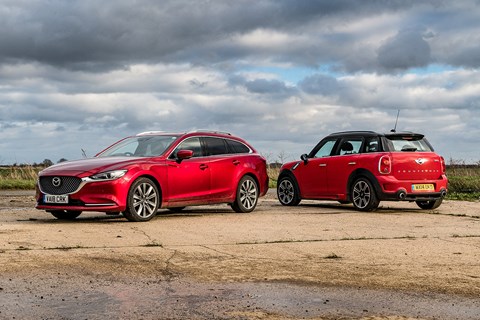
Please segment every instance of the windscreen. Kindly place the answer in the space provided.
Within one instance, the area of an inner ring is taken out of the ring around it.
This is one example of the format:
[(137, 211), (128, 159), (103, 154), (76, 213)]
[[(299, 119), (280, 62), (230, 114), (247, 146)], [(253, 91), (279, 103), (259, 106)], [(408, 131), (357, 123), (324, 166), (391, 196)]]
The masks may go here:
[(384, 143), (389, 151), (406, 152), (432, 152), (433, 149), (426, 139), (421, 135), (386, 135)]
[(178, 137), (176, 136), (165, 136), (138, 136), (125, 139), (112, 146), (98, 155), (97, 157), (125, 156), (146, 157), (161, 156), (167, 149)]

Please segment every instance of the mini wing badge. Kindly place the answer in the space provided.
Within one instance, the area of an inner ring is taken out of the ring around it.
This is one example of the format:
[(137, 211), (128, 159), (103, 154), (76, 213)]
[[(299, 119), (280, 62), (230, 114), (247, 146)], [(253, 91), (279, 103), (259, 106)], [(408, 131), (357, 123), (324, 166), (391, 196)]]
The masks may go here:
[(427, 162), (427, 160), (423, 158), (419, 158), (415, 160), (416, 163), (420, 165), (422, 165)]

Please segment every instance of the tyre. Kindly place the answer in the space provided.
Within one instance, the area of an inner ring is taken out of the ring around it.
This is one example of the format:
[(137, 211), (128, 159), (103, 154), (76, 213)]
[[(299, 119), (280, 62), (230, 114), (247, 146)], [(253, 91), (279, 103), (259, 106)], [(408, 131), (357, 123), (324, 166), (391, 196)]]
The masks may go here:
[(237, 187), (236, 196), (235, 202), (231, 204), (232, 209), (236, 212), (241, 213), (245, 213), (252, 212), (255, 208), (257, 204), (259, 196), (259, 192), (257, 184), (252, 177), (247, 175), (247, 176), (242, 177)]
[(127, 210), (122, 214), (130, 221), (139, 222), (152, 220), (151, 219), (155, 216), (160, 205), (160, 194), (157, 187), (153, 181), (147, 178), (138, 178), (131, 186), (127, 198)]
[(58, 219), (63, 220), (73, 220), (77, 218), (82, 212), (83, 211), (65, 210), (56, 210), (52, 211), (49, 211), (52, 215)]
[(443, 200), (443, 198), (440, 198), (440, 199), (429, 201), (416, 201), (416, 203), (420, 208), (425, 210), (434, 209), (438, 208), (441, 204)]
[(282, 205), (289, 206), (295, 206), (299, 204), (301, 200), (298, 189), (296, 183), (292, 177), (288, 176), (284, 176), (278, 181), (277, 188), (277, 195), (278, 199)]
[(367, 178), (362, 177), (355, 180), (352, 186), (351, 191), (352, 202), (355, 208), (356, 209), (362, 211), (371, 211), (376, 209), (379, 205), (379, 201), (372, 184)]

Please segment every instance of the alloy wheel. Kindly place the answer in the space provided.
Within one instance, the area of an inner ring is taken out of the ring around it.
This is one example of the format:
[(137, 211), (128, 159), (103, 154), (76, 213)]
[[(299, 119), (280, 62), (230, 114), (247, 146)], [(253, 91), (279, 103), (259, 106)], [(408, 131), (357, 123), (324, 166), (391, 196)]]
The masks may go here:
[(367, 207), (370, 202), (371, 198), (371, 192), (372, 192), (369, 185), (366, 181), (362, 180), (360, 180), (355, 183), (353, 190), (353, 202), (358, 209), (363, 209)]
[(245, 179), (241, 185), (240, 190), (240, 200), (241, 204), (246, 208), (244, 209), (250, 210), (256, 206), (256, 204), (258, 197), (258, 192), (257, 187), (255, 183), (252, 179)]
[(293, 183), (289, 180), (285, 179), (280, 182), (280, 183), (278, 187), (278, 197), (281, 203), (285, 204), (289, 204), (293, 202), (295, 195), (295, 191)]
[(133, 195), (133, 208), (136, 214), (140, 217), (145, 219), (155, 214), (158, 206), (158, 195), (156, 189), (149, 183), (145, 182), (138, 185), (135, 189)]

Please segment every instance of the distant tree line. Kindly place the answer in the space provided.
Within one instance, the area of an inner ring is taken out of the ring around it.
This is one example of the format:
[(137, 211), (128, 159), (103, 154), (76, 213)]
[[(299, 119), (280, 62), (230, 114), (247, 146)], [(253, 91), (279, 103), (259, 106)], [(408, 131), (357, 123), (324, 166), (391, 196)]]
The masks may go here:
[[(48, 167), (54, 165), (54, 163), (52, 160), (48, 159), (44, 159), (43, 161), (39, 163), (35, 162), (31, 164), (24, 164), (26, 163), (21, 164), (15, 163), (10, 166), (14, 167), (26, 167), (30, 166), (35, 167)], [(62, 158), (58, 160), (57, 163), (68, 161), (66, 158)], [(8, 167), (8, 165), (5, 165), (5, 167)]]

